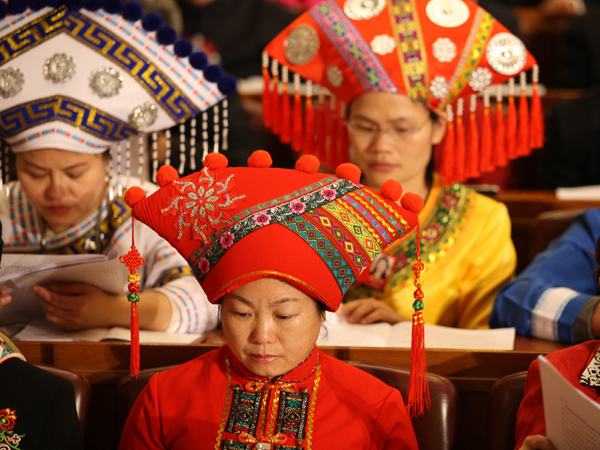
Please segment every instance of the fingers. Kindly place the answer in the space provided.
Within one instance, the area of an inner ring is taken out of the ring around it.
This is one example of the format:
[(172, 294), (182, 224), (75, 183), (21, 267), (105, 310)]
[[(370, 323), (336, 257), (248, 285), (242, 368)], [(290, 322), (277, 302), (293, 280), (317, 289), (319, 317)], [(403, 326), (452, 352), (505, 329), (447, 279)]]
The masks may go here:
[(520, 450), (556, 450), (555, 446), (552, 443), (547, 436), (537, 435), (528, 436), (524, 441), (523, 445)]
[(75, 299), (60, 295), (40, 286), (33, 286), (34, 292), (40, 301), (44, 310), (45, 315), (48, 320), (66, 330), (72, 331), (81, 329), (79, 309), (70, 307), (72, 303)]
[(0, 288), (0, 307), (4, 306), (8, 304), (12, 301), (12, 297), (5, 288)]

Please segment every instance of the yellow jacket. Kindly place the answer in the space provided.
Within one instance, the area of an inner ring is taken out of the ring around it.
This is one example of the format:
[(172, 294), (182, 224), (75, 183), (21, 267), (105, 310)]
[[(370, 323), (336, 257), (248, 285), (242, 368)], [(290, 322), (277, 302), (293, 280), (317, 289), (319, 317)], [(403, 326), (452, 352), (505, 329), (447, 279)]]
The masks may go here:
[[(511, 225), (507, 209), (504, 205), (457, 183), (451, 186), (443, 186), (437, 173), (427, 200), (419, 218), (421, 225), (421, 257), (426, 269), (422, 273), (425, 308), (423, 314), (426, 323), (463, 328), (489, 328), (488, 321), (496, 295), (501, 287), (512, 278), (516, 265), (516, 254), (511, 238)], [(408, 319), (413, 313), (414, 274), (411, 267), (415, 259), (416, 249), (415, 231), (394, 243), (384, 251), (396, 256), (398, 260), (395, 270), (382, 292), (357, 283), (345, 294), (344, 301), (371, 297), (382, 299)]]

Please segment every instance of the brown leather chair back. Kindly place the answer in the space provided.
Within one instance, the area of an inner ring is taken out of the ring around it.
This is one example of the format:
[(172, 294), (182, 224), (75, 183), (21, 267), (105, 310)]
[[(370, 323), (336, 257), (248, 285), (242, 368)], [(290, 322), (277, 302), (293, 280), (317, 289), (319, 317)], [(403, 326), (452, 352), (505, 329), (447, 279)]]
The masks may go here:
[(516, 417), (519, 406), (523, 398), (523, 393), (527, 372), (521, 372), (516, 374), (508, 375), (497, 380), (492, 386), (490, 393), (489, 402), (487, 444), (487, 450), (514, 450), (516, 443), (515, 435), (516, 423)]
[[(413, 424), (420, 450), (450, 450), (454, 448), (457, 412), (458, 393), (454, 384), (444, 377), (428, 373), (427, 376), (429, 384), (431, 403), (431, 408), (421, 416), (411, 419)], [(374, 376), (390, 386), (399, 390), (405, 400), (407, 395), (409, 376), (409, 371), (401, 368), (350, 361), (346, 362)]]
[(85, 421), (91, 394), (91, 387), (89, 381), (83, 376), (72, 371), (45, 364), (33, 364), (37, 367), (71, 382), (74, 388), (76, 407), (77, 412), (83, 434), (85, 425)]
[(584, 209), (561, 209), (544, 212), (538, 215), (529, 227), (529, 263), (533, 260), (537, 254), (545, 250), (551, 241), (559, 237), (571, 224), (575, 218), (584, 211)]

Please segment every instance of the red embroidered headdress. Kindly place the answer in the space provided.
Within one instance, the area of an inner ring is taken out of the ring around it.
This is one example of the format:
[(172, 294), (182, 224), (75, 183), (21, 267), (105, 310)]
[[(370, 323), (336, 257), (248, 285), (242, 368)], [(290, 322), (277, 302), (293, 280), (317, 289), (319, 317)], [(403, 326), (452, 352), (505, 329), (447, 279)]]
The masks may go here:
[[(422, 102), (434, 112), (447, 112), (449, 123), (439, 170), (445, 177), (447, 182), (475, 177), (507, 164), (510, 159), (526, 155), (543, 144), (543, 121), (540, 98), (537, 92), (538, 72), (535, 60), (520, 40), (482, 8), (468, 0), (377, 0), (369, 2), (358, 0), (326, 0), (308, 10), (278, 35), (265, 49), (263, 64), (265, 87), (263, 95), (264, 119), (266, 126), (297, 151), (316, 155), (333, 167), (348, 159), (344, 120), (346, 104), (363, 93), (381, 91), (401, 94)], [(525, 72), (533, 68), (533, 92), (530, 109), (527, 102)], [(501, 83), (508, 81), (508, 105), (506, 117), (503, 112)], [(518, 116), (514, 98), (515, 78), (518, 74), (521, 91)], [(490, 94), (495, 95), (499, 106), (491, 124)], [(300, 77), (306, 80), (304, 115), (301, 102)], [(483, 95), (483, 115), (476, 115), (477, 95)], [(314, 112), (312, 94), (320, 96), (318, 107)], [(324, 101), (322, 87), (334, 95)], [(293, 103), (288, 92), (288, 83), (293, 83)], [(320, 85), (317, 94), (311, 83)]]

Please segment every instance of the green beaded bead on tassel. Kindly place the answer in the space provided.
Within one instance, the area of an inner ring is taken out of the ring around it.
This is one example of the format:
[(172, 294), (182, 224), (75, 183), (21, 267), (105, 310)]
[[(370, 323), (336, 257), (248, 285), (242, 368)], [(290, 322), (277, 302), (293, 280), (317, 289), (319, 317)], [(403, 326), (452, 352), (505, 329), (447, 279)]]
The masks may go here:
[(133, 303), (139, 302), (140, 299), (138, 295), (134, 293), (132, 293), (127, 296), (128, 300)]
[(419, 300), (415, 300), (412, 306), (414, 310), (418, 311), (422, 311), (424, 308), (424, 304), (423, 302)]

